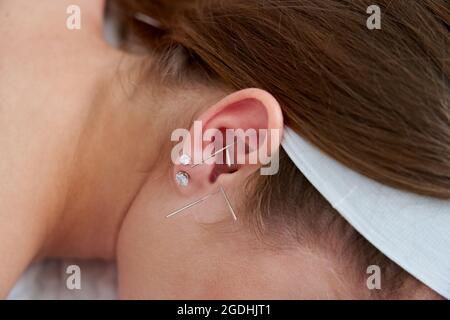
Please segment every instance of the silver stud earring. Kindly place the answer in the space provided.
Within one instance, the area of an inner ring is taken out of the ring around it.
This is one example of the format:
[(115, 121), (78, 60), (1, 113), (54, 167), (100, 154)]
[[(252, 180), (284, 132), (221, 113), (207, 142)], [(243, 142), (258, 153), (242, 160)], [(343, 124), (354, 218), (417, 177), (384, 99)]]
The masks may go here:
[(178, 171), (175, 176), (176, 181), (178, 184), (179, 185), (183, 187), (187, 187), (190, 181), (190, 177), (189, 174), (183, 171)]
[(192, 161), (190, 156), (186, 154), (184, 154), (180, 156), (179, 160), (180, 164), (184, 165), (185, 166), (189, 165), (193, 162)]

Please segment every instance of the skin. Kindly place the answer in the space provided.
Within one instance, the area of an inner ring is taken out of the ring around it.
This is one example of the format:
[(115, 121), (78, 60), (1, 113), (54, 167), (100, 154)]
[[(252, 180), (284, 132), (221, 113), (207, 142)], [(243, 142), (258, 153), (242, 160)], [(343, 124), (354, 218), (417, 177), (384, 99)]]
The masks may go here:
[[(1, 53), (0, 58), (0, 128), (0, 147), (2, 154), (0, 161), (0, 203), (2, 209), (0, 213), (0, 296), (4, 297), (20, 274), (33, 259), (49, 256), (97, 257), (111, 259), (115, 258), (115, 245), (121, 222), (144, 177), (139, 167), (146, 159), (136, 162), (143, 155), (146, 145), (130, 144), (130, 140), (138, 142), (148, 133), (146, 126), (147, 110), (132, 107), (125, 112), (123, 105), (128, 98), (118, 88), (120, 75), (122, 66), (130, 73), (124, 54), (111, 48), (103, 41), (101, 32), (103, 1), (61, 1), (45, 0), (35, 4), (25, 0), (1, 0), (0, 5)], [(82, 31), (69, 31), (66, 27), (66, 9), (69, 4), (79, 4), (83, 11)], [(105, 94), (110, 90), (116, 94)]]
[[(174, 173), (187, 168), (170, 162), (171, 132), (177, 128), (192, 129), (192, 119), (202, 120), (205, 128), (258, 128), (283, 129), (283, 120), (280, 107), (270, 93), (254, 89), (233, 92), (192, 83), (182, 87), (163, 88), (154, 81), (138, 82), (142, 63), (152, 58), (127, 54), (107, 45), (102, 36), (103, 1), (81, 0), (41, 0), (38, 4), (25, 0), (0, 0), (0, 48), (0, 151), (0, 297), (5, 297), (20, 275), (33, 260), (50, 257), (98, 258), (117, 261), (119, 268), (119, 290), (121, 298), (222, 298), (279, 298), (366, 298), (370, 294), (365, 288), (365, 281), (355, 284), (348, 279), (338, 261), (317, 249), (287, 242), (281, 247), (271, 248), (254, 236), (243, 222), (249, 213), (240, 204), (245, 202), (244, 183), (261, 165), (243, 165), (229, 173), (213, 163), (190, 170), (191, 182), (188, 188), (181, 188), (174, 182)], [(166, 214), (205, 195), (217, 192), (220, 185), (224, 187), (238, 214), (238, 222), (233, 220), (220, 193), (170, 220)], [(65, 27), (67, 6), (74, 4), (82, 8), (82, 30), (70, 31)], [(217, 180), (212, 182), (207, 178), (214, 172), (219, 172)], [(234, 107), (238, 102), (246, 107), (237, 112)]]

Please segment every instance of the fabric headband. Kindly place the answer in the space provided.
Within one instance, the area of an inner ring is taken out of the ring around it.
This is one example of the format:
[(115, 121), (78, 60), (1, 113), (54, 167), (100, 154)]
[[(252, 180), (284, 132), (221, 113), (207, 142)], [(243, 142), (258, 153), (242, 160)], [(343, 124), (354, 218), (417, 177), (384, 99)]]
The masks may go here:
[(287, 154), (301, 172), (343, 217), (366, 239), (388, 257), (412, 275), (445, 298), (450, 300), (450, 201), (426, 197), (388, 187), (366, 177), (344, 166), (324, 153), (301, 137), (291, 129), (286, 126), (282, 145)]

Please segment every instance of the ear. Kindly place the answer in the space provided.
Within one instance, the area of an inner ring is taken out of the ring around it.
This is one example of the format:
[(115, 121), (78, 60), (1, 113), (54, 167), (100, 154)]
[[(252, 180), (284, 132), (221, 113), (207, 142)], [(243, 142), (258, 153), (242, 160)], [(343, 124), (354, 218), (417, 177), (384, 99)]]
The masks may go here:
[(189, 186), (179, 188), (181, 192), (189, 194), (197, 194), (213, 192), (221, 186), (228, 187), (241, 184), (252, 174), (263, 166), (271, 165), (276, 161), (276, 168), (271, 168), (273, 173), (278, 170), (278, 151), (281, 141), (283, 126), (283, 118), (280, 106), (274, 97), (266, 91), (258, 89), (246, 89), (231, 94), (206, 110), (192, 126), (188, 135), (183, 142), (183, 154), (189, 156), (191, 161), (188, 165), (179, 163), (175, 165), (173, 175), (183, 171), (189, 178)]

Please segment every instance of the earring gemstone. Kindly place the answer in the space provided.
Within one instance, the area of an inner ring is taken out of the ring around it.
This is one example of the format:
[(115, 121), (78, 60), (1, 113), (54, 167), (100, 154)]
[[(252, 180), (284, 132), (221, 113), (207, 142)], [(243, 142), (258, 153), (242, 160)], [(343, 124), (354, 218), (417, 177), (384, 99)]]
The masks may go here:
[(179, 160), (180, 164), (184, 165), (186, 166), (191, 164), (191, 159), (189, 155), (185, 154), (184, 154), (180, 156)]
[(183, 187), (184, 187), (188, 186), (190, 178), (189, 174), (183, 171), (180, 171), (176, 173), (175, 177), (178, 184), (179, 185)]

